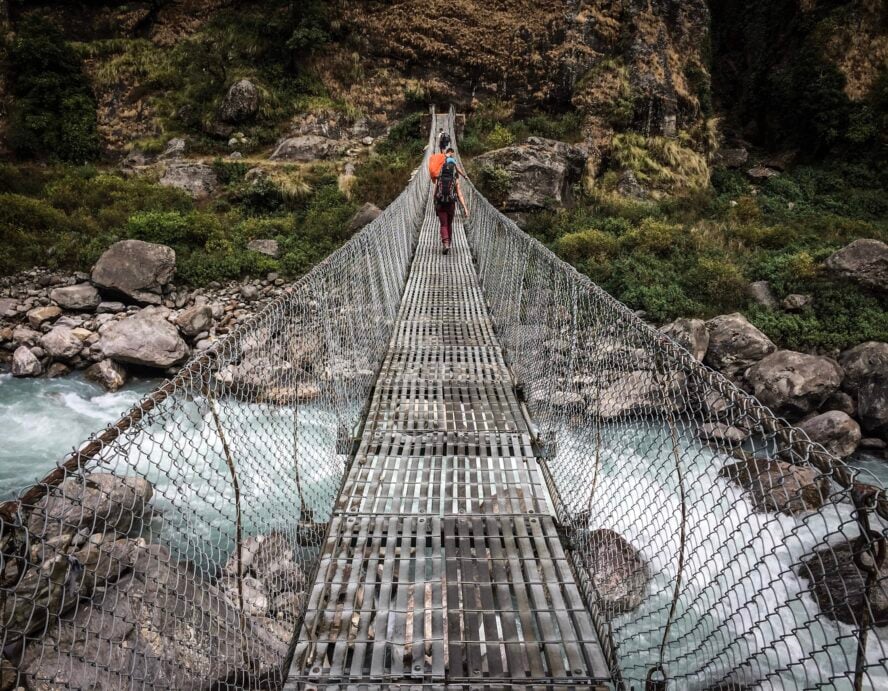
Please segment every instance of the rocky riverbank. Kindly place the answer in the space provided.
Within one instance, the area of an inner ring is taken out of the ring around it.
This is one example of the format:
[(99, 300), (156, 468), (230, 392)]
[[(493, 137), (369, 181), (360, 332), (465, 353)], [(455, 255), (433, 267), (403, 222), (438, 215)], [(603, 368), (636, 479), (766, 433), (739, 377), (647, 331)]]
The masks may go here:
[(167, 246), (128, 239), (111, 246), (101, 257), (90, 274), (52, 271), (38, 268), (0, 279), (0, 363), (8, 365), (14, 377), (59, 377), (75, 370), (85, 370), (86, 376), (113, 392), (124, 385), (132, 369), (171, 374), (195, 352), (204, 350), (283, 292), (285, 281), (273, 272), (262, 278), (196, 288), (174, 282), (176, 253)]

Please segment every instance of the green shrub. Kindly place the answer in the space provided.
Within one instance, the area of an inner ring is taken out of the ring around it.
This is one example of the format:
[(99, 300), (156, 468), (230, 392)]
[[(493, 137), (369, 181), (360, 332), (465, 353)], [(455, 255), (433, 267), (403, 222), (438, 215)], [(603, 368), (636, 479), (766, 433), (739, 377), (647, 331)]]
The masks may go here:
[(13, 97), (10, 109), (7, 139), (18, 156), (25, 158), (41, 157), (73, 162), (84, 162), (96, 158), (99, 153), (99, 142), (96, 114), (96, 103), (79, 57), (56, 26), (36, 16), (29, 15), (18, 24), (16, 35), (8, 52), (11, 93)]
[(560, 237), (556, 243), (557, 252), (569, 262), (574, 263), (593, 261), (602, 262), (614, 254), (618, 248), (619, 244), (617, 238), (610, 234), (596, 229), (589, 229), (582, 231), (567, 234)]
[(515, 142), (515, 136), (511, 131), (499, 123), (497, 123), (487, 137), (487, 142), (490, 148), (495, 149), (499, 149), (507, 147), (511, 145)]
[(512, 183), (511, 175), (507, 169), (490, 163), (486, 163), (479, 168), (475, 169), (473, 179), (479, 190), (486, 198), (496, 205), (502, 205), (510, 191)]

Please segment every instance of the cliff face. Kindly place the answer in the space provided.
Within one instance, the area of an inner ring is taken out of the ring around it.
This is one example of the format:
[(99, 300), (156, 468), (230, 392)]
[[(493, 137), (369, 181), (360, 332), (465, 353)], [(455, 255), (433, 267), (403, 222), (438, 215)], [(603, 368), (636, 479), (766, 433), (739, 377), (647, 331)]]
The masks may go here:
[(564, 108), (572, 104), (589, 115), (597, 130), (632, 126), (648, 134), (672, 134), (699, 126), (705, 110), (700, 97), (709, 92), (706, 54), (710, 18), (705, 0), (554, 0), (545, 4), (528, 0), (456, 0), (438, 5), (421, 0), (362, 0), (340, 4), (341, 17), (360, 52), (388, 68), (403, 71), (428, 83), (434, 96), (468, 106), (476, 97), (493, 95), (529, 106)]

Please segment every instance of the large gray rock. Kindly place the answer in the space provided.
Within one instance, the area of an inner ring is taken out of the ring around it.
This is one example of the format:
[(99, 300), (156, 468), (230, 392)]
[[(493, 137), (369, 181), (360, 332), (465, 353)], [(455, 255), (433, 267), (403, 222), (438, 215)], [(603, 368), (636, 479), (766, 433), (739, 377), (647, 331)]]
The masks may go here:
[(838, 543), (816, 550), (801, 562), (798, 575), (810, 582), (810, 588), (824, 615), (831, 619), (853, 626), (859, 626), (866, 608), (874, 626), (888, 626), (888, 559), (884, 560), (876, 576), (875, 586), (870, 590), (868, 601), (866, 595), (867, 577), (856, 564), (858, 558), (865, 562), (870, 559), (867, 544), (855, 540)]
[(580, 539), (578, 547), (583, 562), (590, 573), (595, 591), (597, 604), (602, 608), (606, 617), (611, 618), (619, 614), (633, 611), (642, 603), (647, 593), (647, 588), (650, 578), (649, 565), (640, 552), (618, 533), (607, 529), (598, 529), (591, 531)]
[(738, 169), (742, 167), (747, 163), (749, 156), (747, 149), (742, 148), (722, 148), (717, 151), (714, 161), (715, 165), (721, 165), (727, 168), (734, 169)]
[(230, 87), (221, 105), (219, 114), (223, 121), (234, 124), (244, 122), (254, 117), (259, 111), (259, 92), (255, 85), (247, 79), (241, 79)]
[(302, 135), (283, 139), (277, 145), (271, 156), (271, 160), (282, 160), (298, 162), (306, 162), (333, 157), (341, 153), (342, 145), (336, 140), (317, 135)]
[(0, 298), (0, 318), (9, 317), (13, 316), (17, 313), (17, 309), (19, 302), (18, 300), (11, 298)]
[(829, 481), (812, 468), (793, 465), (785, 462), (762, 459), (755, 459), (732, 464), (722, 469), (718, 474), (737, 484), (747, 491), (746, 496), (756, 512), (778, 512), (791, 515), (820, 508), (829, 494)]
[(348, 229), (351, 232), (355, 232), (363, 228), (373, 222), (380, 216), (382, 212), (378, 207), (371, 203), (365, 203), (354, 215), (349, 222)]
[(208, 305), (196, 305), (181, 312), (176, 319), (176, 324), (184, 336), (193, 337), (201, 333), (209, 330), (213, 322), (212, 308)]
[(87, 379), (98, 383), (108, 391), (113, 392), (119, 390), (126, 382), (127, 378), (127, 374), (125, 370), (120, 364), (108, 359), (105, 359), (87, 368), (84, 374)]
[(92, 271), (92, 281), (101, 288), (126, 297), (140, 303), (161, 304), (163, 287), (170, 283), (175, 272), (176, 256), (173, 249), (164, 245), (134, 240), (124, 240), (113, 244), (101, 256)]
[(55, 302), (62, 308), (66, 310), (77, 311), (93, 311), (101, 302), (101, 298), (99, 292), (94, 286), (85, 283), (71, 286), (56, 288), (51, 291), (50, 295), (50, 299)]
[(800, 423), (799, 427), (806, 432), (812, 440), (824, 446), (828, 451), (841, 458), (849, 456), (855, 451), (861, 439), (861, 428), (848, 414), (840, 411), (832, 410), (808, 419)]
[(873, 341), (860, 344), (841, 353), (839, 357), (839, 362), (845, 372), (842, 388), (854, 394), (866, 383), (873, 378), (888, 377), (888, 343)]
[(698, 360), (703, 360), (709, 346), (710, 336), (704, 320), (680, 318), (658, 329), (671, 338), (688, 351)]
[(651, 416), (674, 410), (682, 405), (686, 380), (684, 373), (678, 372), (668, 372), (661, 376), (650, 370), (639, 370), (614, 376), (608, 386), (602, 391), (600, 399), (596, 398), (590, 406), (590, 412), (609, 419), (630, 416)]
[(888, 244), (878, 240), (865, 238), (856, 240), (830, 256), (826, 261), (827, 268), (864, 286), (888, 292)]
[(185, 153), (186, 149), (186, 141), (182, 138), (174, 138), (169, 140), (164, 150), (158, 157), (160, 160), (175, 159), (181, 159)]
[(504, 169), (508, 173), (510, 180), (509, 190), (503, 204), (504, 210), (512, 212), (529, 211), (548, 207), (551, 203), (564, 204), (570, 200), (572, 187), (581, 177), (588, 156), (586, 150), (580, 147), (553, 140), (531, 137), (526, 144), (508, 147), (483, 154), (475, 159), (474, 164), (482, 169), (486, 166)]
[(715, 369), (730, 375), (736, 374), (776, 350), (775, 344), (764, 334), (739, 313), (717, 316), (705, 323), (709, 336), (709, 346), (703, 362)]
[(105, 357), (127, 363), (158, 368), (166, 368), (183, 362), (188, 357), (188, 349), (177, 328), (166, 319), (164, 311), (153, 308), (146, 308), (120, 321), (108, 324), (101, 333), (100, 348)]
[(278, 241), (273, 239), (256, 239), (249, 242), (247, 246), (248, 250), (267, 255), (273, 258), (278, 258), (280, 255), (280, 247)]
[(174, 187), (183, 190), (196, 199), (203, 199), (212, 195), (218, 187), (218, 180), (215, 172), (211, 166), (200, 162), (171, 162), (166, 165), (164, 172), (159, 181), (162, 186)]
[(786, 350), (781, 350), (767, 356), (747, 370), (746, 376), (758, 399), (777, 413), (791, 420), (797, 420), (809, 413), (818, 409), (823, 402), (840, 387), (844, 373), (842, 369), (833, 359)]
[(11, 372), (14, 377), (36, 377), (43, 373), (43, 369), (40, 361), (27, 346), (21, 345), (14, 351), (11, 368)]
[(56, 326), (41, 337), (40, 343), (48, 355), (56, 359), (68, 360), (79, 354), (83, 347), (83, 342), (74, 329), (66, 326)]

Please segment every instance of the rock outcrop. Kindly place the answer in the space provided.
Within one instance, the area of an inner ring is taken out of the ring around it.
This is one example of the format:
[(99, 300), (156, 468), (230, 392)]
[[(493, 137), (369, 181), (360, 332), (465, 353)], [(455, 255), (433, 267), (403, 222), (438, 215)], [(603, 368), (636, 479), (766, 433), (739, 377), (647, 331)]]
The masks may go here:
[(27, 346), (21, 345), (14, 351), (12, 361), (11, 372), (14, 377), (32, 377), (39, 376), (44, 371), (41, 362)]
[(271, 156), (271, 160), (280, 160), (298, 162), (306, 162), (333, 157), (341, 152), (342, 144), (336, 140), (317, 135), (301, 135), (282, 139), (277, 145)]
[(79, 354), (83, 348), (83, 342), (78, 336), (74, 329), (64, 326), (56, 326), (41, 337), (40, 343), (48, 355), (56, 359), (64, 360), (68, 360)]
[(526, 144), (508, 147), (489, 152), (477, 157), (473, 162), (476, 169), (482, 172), (486, 169), (502, 169), (508, 174), (510, 182), (508, 192), (501, 207), (506, 211), (518, 212), (542, 209), (553, 203), (564, 204), (570, 201), (572, 185), (580, 179), (586, 163), (587, 154), (584, 148), (553, 140), (531, 137)]
[(249, 241), (246, 249), (275, 258), (280, 257), (280, 247), (278, 241), (273, 239), (257, 239)]
[(765, 357), (747, 371), (746, 376), (758, 399), (776, 413), (790, 420), (797, 420), (809, 413), (817, 410), (824, 401), (839, 388), (844, 374), (842, 369), (833, 359), (785, 350), (780, 350)]
[(177, 188), (186, 192), (195, 199), (204, 199), (212, 195), (218, 189), (218, 180), (215, 172), (210, 165), (198, 162), (171, 162), (165, 165), (165, 169), (159, 181), (160, 185)]
[(741, 462), (727, 466), (720, 471), (720, 476), (727, 478), (746, 490), (745, 496), (752, 504), (756, 512), (777, 512), (792, 515), (821, 508), (829, 493), (829, 482), (827, 478), (820, 476), (814, 468), (793, 465), (785, 462), (763, 459), (756, 459)]
[(729, 375), (734, 375), (775, 351), (777, 347), (767, 336), (754, 326), (740, 313), (717, 316), (705, 323), (709, 336), (709, 345), (704, 361), (708, 365)]
[(164, 245), (134, 240), (124, 240), (115, 243), (102, 254), (92, 271), (92, 280), (97, 286), (114, 294), (118, 294), (139, 303), (160, 305), (164, 286), (170, 283), (175, 272), (176, 256), (173, 249)]
[(241, 79), (230, 87), (220, 107), (219, 115), (223, 121), (234, 124), (245, 122), (255, 117), (259, 109), (259, 92), (255, 85), (247, 79)]
[(888, 244), (874, 239), (858, 239), (831, 255), (826, 261), (826, 266), (832, 271), (866, 287), (882, 291), (888, 291)]
[(188, 348), (175, 326), (167, 320), (167, 311), (160, 308), (146, 308), (122, 320), (111, 323), (101, 331), (100, 347), (104, 356), (121, 362), (156, 368), (167, 368), (181, 363), (188, 357)]

